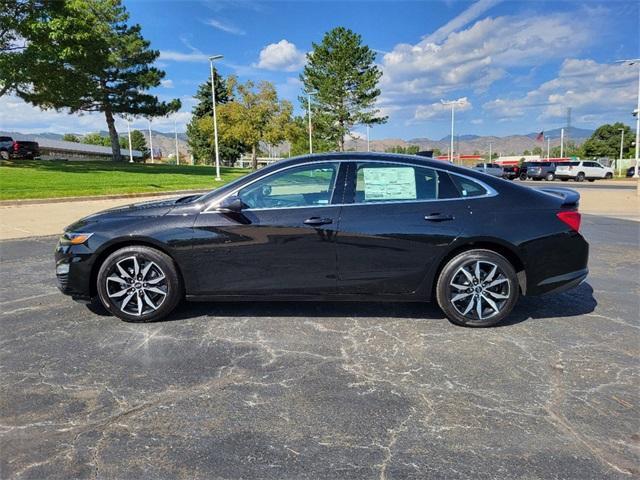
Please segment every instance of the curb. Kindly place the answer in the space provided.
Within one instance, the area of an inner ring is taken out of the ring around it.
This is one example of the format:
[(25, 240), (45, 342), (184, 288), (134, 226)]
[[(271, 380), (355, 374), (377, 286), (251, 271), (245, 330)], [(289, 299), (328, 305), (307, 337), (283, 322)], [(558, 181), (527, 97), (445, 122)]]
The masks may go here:
[(182, 190), (159, 192), (154, 192), (123, 194), (103, 195), (93, 196), (71, 197), (60, 197), (45, 199), (27, 199), (5, 200), (0, 201), (0, 207), (4, 207), (28, 205), (72, 202), (108, 200), (136, 198), (184, 195), (206, 193), (212, 189), (202, 189), (200, 190)]

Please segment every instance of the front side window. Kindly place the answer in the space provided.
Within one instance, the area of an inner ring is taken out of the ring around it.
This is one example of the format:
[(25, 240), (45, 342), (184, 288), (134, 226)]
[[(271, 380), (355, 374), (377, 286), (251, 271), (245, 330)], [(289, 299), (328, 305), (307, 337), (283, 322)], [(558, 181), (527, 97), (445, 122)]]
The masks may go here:
[(324, 164), (309, 165), (293, 168), (278, 172), (261, 179), (239, 191), (238, 195), (246, 208), (260, 209), (271, 208), (300, 207), (308, 207), (328, 205), (330, 203), (339, 166), (339, 163), (322, 163)]
[(447, 198), (454, 198), (458, 196), (454, 186), (447, 173), (442, 173), (430, 168), (407, 165), (366, 162), (357, 164), (355, 192), (353, 202), (358, 203), (371, 203), (388, 202), (433, 200)]

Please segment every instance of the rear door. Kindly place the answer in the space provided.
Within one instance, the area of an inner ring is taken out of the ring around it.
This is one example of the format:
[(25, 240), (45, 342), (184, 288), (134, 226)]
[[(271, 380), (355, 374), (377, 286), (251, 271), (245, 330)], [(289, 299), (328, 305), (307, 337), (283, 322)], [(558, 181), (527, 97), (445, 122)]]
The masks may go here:
[(460, 233), (469, 214), (467, 203), (461, 200), (453, 182), (446, 172), (420, 166), (373, 161), (351, 162), (348, 175), (337, 240), (338, 292), (342, 294), (407, 294), (416, 290), (424, 278), (427, 270), (442, 254)]

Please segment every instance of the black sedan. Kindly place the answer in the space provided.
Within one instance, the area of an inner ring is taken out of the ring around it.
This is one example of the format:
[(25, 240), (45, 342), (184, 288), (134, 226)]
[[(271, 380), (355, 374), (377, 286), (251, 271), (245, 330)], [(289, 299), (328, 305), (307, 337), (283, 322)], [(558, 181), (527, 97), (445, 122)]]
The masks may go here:
[(56, 249), (56, 273), (61, 291), (79, 301), (100, 301), (110, 312), (126, 321), (153, 321), (166, 317), (182, 299), (213, 301), (262, 300), (365, 301), (429, 301), (435, 299), (451, 321), (466, 326), (492, 326), (506, 318), (521, 295), (535, 295), (564, 290), (580, 284), (587, 276), (588, 245), (579, 232), (578, 193), (558, 188), (539, 191), (478, 172), (421, 157), (384, 154), (340, 153), (300, 157), (275, 163), (205, 195), (136, 204), (88, 216), (67, 228)]

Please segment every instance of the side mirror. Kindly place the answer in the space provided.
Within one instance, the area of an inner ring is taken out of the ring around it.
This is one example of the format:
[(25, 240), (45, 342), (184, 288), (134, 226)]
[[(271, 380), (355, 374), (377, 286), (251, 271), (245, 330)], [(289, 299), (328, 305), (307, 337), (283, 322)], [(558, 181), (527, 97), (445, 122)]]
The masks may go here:
[(243, 210), (244, 205), (241, 199), (237, 196), (231, 196), (224, 199), (220, 205), (216, 208), (216, 212), (223, 213), (239, 213)]

